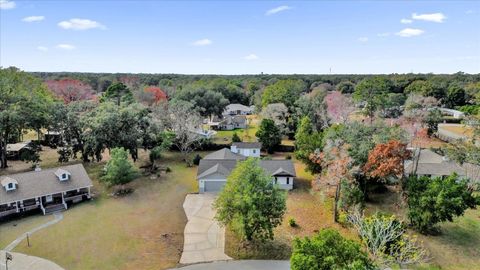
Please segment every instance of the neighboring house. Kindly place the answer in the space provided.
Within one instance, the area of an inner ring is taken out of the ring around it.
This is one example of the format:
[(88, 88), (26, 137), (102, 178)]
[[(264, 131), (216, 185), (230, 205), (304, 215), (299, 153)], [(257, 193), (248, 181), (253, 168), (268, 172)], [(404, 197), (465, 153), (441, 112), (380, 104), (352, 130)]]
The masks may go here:
[(30, 146), (31, 142), (20, 142), (22, 143), (8, 144), (7, 145), (6, 150), (7, 158), (10, 159), (19, 159), (21, 155), (24, 151), (28, 151), (31, 150)]
[(260, 152), (262, 144), (259, 142), (233, 142), (231, 148), (231, 152), (250, 157), (260, 157)]
[(217, 132), (213, 130), (197, 129), (193, 131), (193, 132), (201, 137), (206, 139), (210, 139), (214, 137), (217, 133)]
[(91, 192), (92, 182), (82, 164), (78, 164), (43, 170), (37, 169), (36, 171), (0, 176), (0, 182), (2, 187), (0, 189), (0, 218), (13, 214), (40, 209), (44, 215), (50, 213), (61, 210), (67, 209), (69, 205), (91, 198)]
[(240, 104), (231, 104), (227, 105), (223, 113), (223, 115), (248, 115), (252, 114), (254, 110), (252, 106), (247, 106)]
[[(233, 150), (225, 148), (212, 153), (204, 157), (200, 162), (197, 173), (197, 177), (200, 193), (209, 192), (217, 192), (221, 190), (226, 183), (228, 177), (235, 167), (238, 161), (242, 161), (248, 157), (254, 155), (253, 151), (248, 151), (241, 152), (248, 155), (239, 154), (240, 152), (237, 144), (237, 150), (239, 153), (232, 152), (235, 150), (235, 146), (231, 146)], [(291, 190), (293, 187), (294, 178), (296, 177), (296, 172), (292, 160), (260, 160), (259, 165), (272, 177), (272, 181), (282, 189)], [(241, 148), (244, 149), (254, 149), (252, 148)]]
[(466, 171), (464, 167), (457, 163), (428, 149), (421, 149), (417, 148), (413, 150), (413, 159), (405, 162), (405, 175), (413, 175), (435, 177), (445, 177), (450, 175), (454, 173), (461, 177), (466, 177)]
[(228, 130), (241, 129), (245, 129), (247, 126), (247, 119), (245, 115), (238, 115), (230, 116), (232, 115), (227, 115), (222, 118), (214, 117), (211, 122), (210, 121), (208, 125), (213, 129), (216, 130)]

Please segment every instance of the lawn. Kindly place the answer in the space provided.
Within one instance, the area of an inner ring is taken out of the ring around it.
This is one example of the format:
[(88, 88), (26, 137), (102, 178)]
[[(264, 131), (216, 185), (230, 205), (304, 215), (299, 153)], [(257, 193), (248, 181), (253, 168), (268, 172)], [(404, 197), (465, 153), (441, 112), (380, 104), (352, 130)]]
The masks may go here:
[[(287, 205), (287, 210), (282, 225), (275, 229), (275, 240), (264, 243), (253, 243), (247, 244), (239, 239), (234, 233), (227, 229), (226, 232), (226, 245), (225, 249), (227, 254), (232, 257), (238, 259), (289, 259), (291, 252), (291, 242), (296, 237), (302, 237), (312, 235), (322, 228), (332, 227), (338, 230), (345, 236), (349, 238), (357, 237), (350, 231), (333, 222), (333, 199), (327, 197), (321, 192), (311, 192), (311, 181), (313, 177), (311, 174), (305, 171), (305, 166), (298, 161), (294, 160), (297, 174), (295, 181), (295, 188), (288, 192)], [(298, 226), (292, 228), (288, 223), (289, 218), (294, 218)]]
[(214, 139), (213, 138), (214, 143), (221, 144), (231, 144), (232, 140), (231, 140), (235, 131), (242, 141), (249, 142), (253, 142), (257, 140), (254, 134), (258, 131), (259, 121), (259, 117), (256, 115), (246, 115), (248, 124), (246, 129), (238, 129), (227, 131), (218, 131)]
[[(81, 203), (64, 212), (64, 220), (31, 236), (31, 248), (27, 247), (23, 241), (14, 251), (49, 259), (68, 269), (164, 269), (176, 266), (179, 260), (183, 247), (183, 231), (187, 220), (182, 205), (186, 194), (197, 191), (195, 179), (196, 167), (188, 168), (181, 162), (179, 153), (167, 153), (164, 157), (162, 165), (170, 167), (172, 171), (168, 173), (163, 173), (160, 178), (140, 177), (130, 184), (135, 190), (132, 194), (119, 198), (110, 196), (110, 191), (97, 181), (104, 163), (85, 164), (85, 166), (94, 183), (95, 199), (89, 202)], [(13, 222), (1, 224), (2, 242), (8, 242), (29, 228), (44, 221), (47, 217), (39, 215), (17, 221), (17, 226), (13, 228)], [(146, 160), (146, 155), (142, 150), (141, 159), (136, 165), (140, 165)]]
[[(478, 269), (480, 262), (480, 209), (470, 209), (461, 217), (455, 218), (453, 222), (445, 222), (440, 225), (441, 235), (431, 236), (421, 235), (415, 232), (409, 231), (419, 236), (419, 239), (428, 250), (430, 254), (431, 260), (428, 264), (419, 267), (419, 269), (437, 269), (440, 267), (447, 270), (468, 269)], [(405, 215), (405, 211), (398, 207), (400, 198), (398, 190), (390, 189), (388, 193), (370, 195), (371, 202), (367, 203), (367, 209), (369, 213), (373, 213), (377, 211), (395, 214), (406, 221)]]

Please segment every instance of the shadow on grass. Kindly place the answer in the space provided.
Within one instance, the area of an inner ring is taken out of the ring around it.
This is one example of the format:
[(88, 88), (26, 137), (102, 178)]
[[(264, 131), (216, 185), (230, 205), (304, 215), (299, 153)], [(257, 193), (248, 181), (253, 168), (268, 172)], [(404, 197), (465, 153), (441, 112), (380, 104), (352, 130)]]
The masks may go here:
[(226, 228), (226, 244), (225, 251), (227, 255), (235, 259), (254, 259), (287, 260), (290, 258), (291, 252), (291, 246), (287, 243), (279, 239), (275, 239), (270, 241), (266, 241), (264, 242), (255, 240), (253, 241), (245, 241), (241, 239), (237, 236), (230, 230)]

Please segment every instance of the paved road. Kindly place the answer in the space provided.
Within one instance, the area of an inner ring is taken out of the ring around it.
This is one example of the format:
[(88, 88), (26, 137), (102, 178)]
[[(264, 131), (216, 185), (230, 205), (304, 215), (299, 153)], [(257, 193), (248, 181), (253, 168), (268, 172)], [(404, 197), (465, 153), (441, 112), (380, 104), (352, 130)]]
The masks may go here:
[(187, 264), (203, 262), (208, 262), (220, 260), (231, 260), (224, 252), (225, 236), (225, 229), (221, 227), (214, 219), (215, 211), (211, 206), (215, 198), (215, 194), (188, 194), (183, 205), (188, 221), (184, 231), (184, 247), (180, 262), (182, 264)]
[(30, 231), (26, 232), (20, 236), (7, 246), (4, 250), (7, 251), (11, 251), (22, 241), (27, 237), (27, 234), (31, 235), (36, 232), (47, 227), (57, 223), (63, 219), (63, 214), (60, 212), (53, 214), (54, 218), (54, 219), (48, 222), (36, 227)]
[(290, 270), (290, 265), (289, 261), (276, 261), (270, 260), (266, 261), (262, 260), (241, 260), (239, 261), (219, 261), (210, 263), (206, 263), (198, 264), (177, 268), (179, 270)]

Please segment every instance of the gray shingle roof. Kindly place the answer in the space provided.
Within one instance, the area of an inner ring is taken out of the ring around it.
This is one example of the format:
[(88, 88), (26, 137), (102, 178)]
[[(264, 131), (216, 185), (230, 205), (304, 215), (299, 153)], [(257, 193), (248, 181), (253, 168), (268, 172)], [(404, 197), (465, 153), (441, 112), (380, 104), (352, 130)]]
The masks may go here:
[(460, 176), (465, 176), (465, 169), (454, 161), (451, 161), (440, 155), (428, 149), (424, 149), (418, 150), (417, 148), (415, 155), (418, 161), (415, 165), (415, 162), (409, 161), (405, 163), (405, 171), (408, 175), (414, 172), (419, 175), (447, 176), (453, 174), (451, 173), (456, 173)]
[[(0, 180), (7, 177), (16, 180), (18, 183), (16, 190), (7, 192), (4, 188), (0, 187), (0, 204), (4, 204), (17, 201), (24, 200), (47, 195), (74, 190), (92, 186), (92, 182), (82, 164), (75, 164), (77, 165), (62, 166), (64, 167), (43, 170), (38, 172), (31, 172), (21, 173), (3, 176), (0, 176)], [(58, 169), (62, 169), (71, 173), (70, 179), (66, 181), (60, 181), (55, 173)]]
[[(223, 176), (227, 178), (235, 167), (237, 163), (237, 160), (226, 160), (202, 159), (200, 162), (197, 173), (197, 179), (204, 178), (215, 174)], [(292, 160), (260, 160), (259, 165), (269, 174), (273, 176), (296, 176), (295, 169)]]
[(252, 149), (252, 148), (256, 149), (261, 148), (262, 144), (259, 142), (234, 142), (233, 141), (232, 146), (236, 146), (238, 148), (243, 148)]
[(242, 160), (246, 158), (245, 156), (231, 152), (231, 150), (227, 148), (223, 148), (223, 149), (216, 151), (205, 156), (202, 160)]
[(225, 110), (228, 111), (234, 111), (238, 110), (245, 111), (251, 111), (253, 110), (249, 107), (241, 104), (230, 104), (226, 106)]

